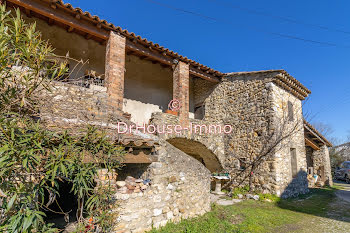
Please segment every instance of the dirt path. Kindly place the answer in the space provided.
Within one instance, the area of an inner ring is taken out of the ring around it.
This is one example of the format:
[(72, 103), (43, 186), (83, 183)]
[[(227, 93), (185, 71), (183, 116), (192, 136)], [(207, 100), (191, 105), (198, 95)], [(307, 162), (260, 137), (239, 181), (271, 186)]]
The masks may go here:
[(335, 191), (337, 198), (333, 202), (329, 204), (327, 213), (327, 217), (320, 217), (316, 216), (311, 218), (304, 222), (305, 228), (300, 232), (311, 232), (334, 233), (338, 233), (350, 232), (350, 184), (346, 184), (345, 182), (341, 182), (337, 181), (339, 182), (335, 182), (336, 185), (342, 187), (342, 190)]
[(350, 184), (348, 184), (344, 182), (338, 181), (333, 182), (337, 185), (337, 186), (342, 188), (342, 190), (338, 190), (336, 193), (337, 197), (344, 200), (345, 201), (349, 202), (348, 204), (350, 205)]

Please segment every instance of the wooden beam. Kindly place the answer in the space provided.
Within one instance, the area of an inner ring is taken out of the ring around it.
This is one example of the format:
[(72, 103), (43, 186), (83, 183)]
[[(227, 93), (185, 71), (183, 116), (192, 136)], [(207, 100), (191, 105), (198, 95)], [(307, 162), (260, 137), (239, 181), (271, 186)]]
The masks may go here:
[[(109, 35), (107, 31), (99, 30), (94, 26), (85, 24), (81, 21), (75, 18), (63, 13), (58, 10), (47, 7), (37, 2), (30, 0), (7, 0), (7, 1), (19, 6), (37, 13), (47, 17), (53, 20), (75, 28), (76, 29), (92, 35), (98, 38), (106, 40), (108, 39)], [(51, 7), (56, 5), (51, 3)]]
[(311, 133), (313, 137), (317, 139), (322, 143), (325, 145), (327, 145), (327, 143), (320, 137), (311, 129), (306, 125), (304, 123), (304, 128), (309, 132)]
[[(68, 26), (68, 31), (72, 30), (71, 27), (75, 30), (84, 32), (89, 35), (85, 38), (90, 39), (92, 36), (101, 40), (107, 41), (109, 37), (109, 34), (106, 30), (102, 29), (102, 25), (89, 25), (88, 23), (84, 23), (81, 19), (81, 15), (78, 13), (73, 17), (59, 10), (56, 4), (50, 4), (48, 7), (38, 2), (31, 0), (6, 0), (10, 2), (15, 5), (23, 7), (27, 11), (31, 11), (49, 18), (48, 24), (52, 25), (55, 21), (64, 24)], [(150, 47), (148, 48), (137, 43), (127, 40), (127, 44), (126, 47), (128, 51), (131, 51), (138, 55), (143, 56), (150, 57), (154, 61), (156, 61), (167, 66), (172, 66), (174, 59), (168, 56), (163, 52), (162, 54), (158, 52), (154, 49)], [(200, 70), (190, 66), (190, 74), (213, 82), (219, 82), (218, 78), (206, 72)]]
[(170, 66), (173, 64), (173, 59), (166, 57), (160, 54), (150, 50), (139, 44), (136, 44), (129, 40), (127, 40), (126, 43), (126, 49), (129, 51), (133, 51), (135, 55), (136, 54), (140, 56), (142, 56), (151, 57), (152, 59), (157, 61), (163, 64)]
[(305, 137), (305, 144), (309, 146), (315, 150), (320, 150), (320, 147), (316, 144), (312, 142), (313, 141)]
[(218, 83), (220, 81), (219, 78), (216, 77), (207, 73), (190, 66), (190, 74), (201, 78), (209, 81), (212, 82)]
[(132, 51), (127, 51), (126, 54), (129, 55), (133, 55), (135, 53)]
[[(136, 44), (129, 40), (127, 40), (126, 45), (126, 47), (128, 51), (133, 51), (135, 55), (136, 54), (143, 57), (142, 58), (142, 59), (146, 59), (142, 56), (145, 56), (152, 58), (153, 61), (156, 61), (162, 64), (167, 66), (171, 66), (173, 65), (173, 61), (174, 59), (167, 57), (162, 54), (158, 53), (153, 50), (151, 50), (139, 44)], [(193, 67), (190, 67), (190, 74), (207, 80), (213, 82), (219, 82), (218, 78), (205, 72), (199, 70)]]

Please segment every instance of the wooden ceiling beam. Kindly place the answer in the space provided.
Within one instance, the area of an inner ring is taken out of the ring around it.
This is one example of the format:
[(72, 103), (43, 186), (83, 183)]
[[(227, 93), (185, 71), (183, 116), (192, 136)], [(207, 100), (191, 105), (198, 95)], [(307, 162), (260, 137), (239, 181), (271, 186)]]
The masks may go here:
[[(102, 29), (102, 25), (91, 25), (83, 20), (80, 14), (78, 13), (74, 16), (68, 14), (60, 10), (60, 8), (54, 3), (45, 6), (45, 5), (36, 1), (30, 0), (6, 0), (14, 5), (22, 7), (27, 11), (36, 12), (34, 13), (39, 14), (48, 18), (48, 24), (51, 25), (57, 22), (63, 24), (67, 26), (69, 31), (74, 30), (83, 32), (87, 34), (86, 39), (94, 38), (98, 41), (107, 41), (109, 37), (109, 31)], [(132, 51), (136, 55), (150, 57), (152, 61), (155, 61), (167, 66), (172, 66), (174, 60), (171, 56), (166, 56), (165, 52), (159, 53), (156, 49), (149, 47), (151, 46), (146, 47), (138, 43), (134, 43), (128, 39), (127, 40), (126, 47), (128, 51)], [(209, 72), (209, 68), (204, 71), (198, 69), (190, 66), (190, 74), (194, 76), (199, 77), (212, 82), (219, 82), (219, 78), (213, 75)]]
[(6, 0), (15, 5), (20, 6), (26, 9), (31, 11), (42, 15), (48, 17), (48, 18), (74, 28), (80, 31), (90, 34), (95, 37), (102, 39), (107, 40), (109, 36), (108, 32), (104, 30), (98, 30), (95, 26), (91, 26), (86, 24), (81, 21), (56, 9), (58, 7), (54, 4), (51, 4), (51, 7), (47, 7), (35, 1), (27, 0)]
[(320, 150), (320, 147), (315, 143), (311, 140), (306, 137), (305, 138), (305, 144), (309, 146), (313, 149), (316, 150)]
[(327, 143), (320, 137), (314, 132), (313, 131), (313, 130), (309, 128), (306, 124), (304, 124), (304, 128), (306, 131), (306, 132), (311, 134), (312, 136), (313, 137), (321, 142), (322, 144), (327, 145)]
[(173, 64), (173, 59), (166, 57), (160, 54), (153, 51), (151, 51), (147, 48), (139, 44), (135, 44), (135, 43), (129, 40), (127, 40), (126, 43), (126, 47), (127, 51), (131, 51), (136, 55), (150, 57), (152, 57), (152, 59), (157, 61), (163, 64), (170, 66)]
[(206, 80), (212, 82), (218, 83), (220, 81), (219, 78), (216, 77), (210, 74), (197, 69), (191, 66), (190, 67), (190, 74), (201, 78)]
[[(149, 49), (139, 44), (135, 44), (135, 43), (129, 40), (127, 40), (126, 44), (127, 52), (133, 51), (134, 55), (145, 56), (152, 58), (152, 60), (160, 63), (164, 65), (165, 66), (172, 66), (173, 64), (174, 59), (167, 57), (162, 54), (158, 53), (153, 50), (149, 50)], [(213, 82), (219, 82), (219, 78), (190, 66), (190, 74), (197, 77)]]

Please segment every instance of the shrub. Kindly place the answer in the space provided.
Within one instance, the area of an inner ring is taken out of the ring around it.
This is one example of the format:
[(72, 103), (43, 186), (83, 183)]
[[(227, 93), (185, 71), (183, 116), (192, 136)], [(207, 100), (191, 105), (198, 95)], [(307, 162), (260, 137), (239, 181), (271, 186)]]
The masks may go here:
[[(85, 232), (97, 231), (102, 232), (108, 232), (113, 226), (113, 214), (111, 210), (113, 204), (109, 186), (102, 190), (94, 190), (94, 179), (98, 168), (103, 167), (109, 169), (119, 167), (116, 157), (123, 155), (123, 148), (114, 144), (103, 131), (90, 127), (73, 135), (67, 132), (57, 133), (44, 128), (36, 118), (40, 106), (37, 93), (44, 88), (50, 90), (52, 80), (66, 74), (65, 64), (57, 62), (52, 48), (47, 41), (42, 40), (40, 33), (35, 30), (35, 24), (26, 24), (21, 17), (18, 9), (12, 18), (4, 5), (0, 5), (0, 149), (0, 232), (58, 232), (52, 225), (45, 223), (43, 210), (47, 210), (48, 203), (54, 201), (59, 191), (59, 180), (65, 180), (71, 182), (73, 186), (71, 191), (78, 197), (78, 207), (77, 215), (81, 228)], [(91, 156), (96, 163), (83, 162), (86, 156)], [(44, 192), (50, 193), (49, 201), (45, 197)]]

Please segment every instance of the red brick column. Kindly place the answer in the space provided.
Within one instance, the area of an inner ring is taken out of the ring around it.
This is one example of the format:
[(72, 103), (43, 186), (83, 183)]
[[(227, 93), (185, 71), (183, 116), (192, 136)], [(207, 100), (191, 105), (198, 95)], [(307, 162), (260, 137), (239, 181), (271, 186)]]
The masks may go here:
[(123, 108), (124, 84), (125, 62), (125, 53), (126, 41), (125, 37), (123, 37), (111, 31), (109, 39), (106, 48), (105, 73), (107, 91), (109, 98), (109, 104), (118, 111), (122, 112)]
[(189, 64), (180, 61), (176, 66), (173, 73), (173, 99), (175, 99), (179, 101), (180, 102), (180, 106), (179, 115), (180, 124), (184, 126), (188, 126), (189, 120)]

